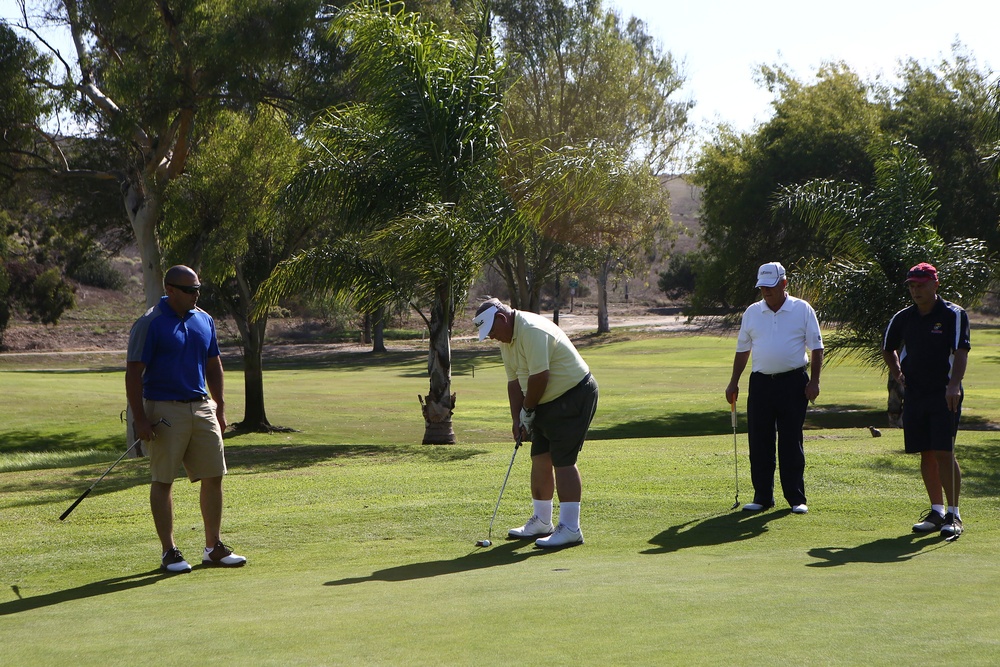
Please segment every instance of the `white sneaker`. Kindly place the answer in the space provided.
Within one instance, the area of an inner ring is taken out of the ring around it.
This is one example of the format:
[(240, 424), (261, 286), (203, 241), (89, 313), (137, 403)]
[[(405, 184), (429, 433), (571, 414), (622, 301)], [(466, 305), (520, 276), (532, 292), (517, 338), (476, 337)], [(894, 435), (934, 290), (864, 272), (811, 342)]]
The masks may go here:
[(791, 511), (793, 513), (800, 514), (804, 514), (808, 512), (808, 508), (806, 504), (800, 504), (792, 506)]
[(538, 538), (535, 542), (536, 546), (544, 548), (552, 548), (570, 546), (577, 544), (583, 544), (584, 540), (581, 529), (574, 531), (564, 524), (559, 523), (554, 533), (547, 537)]
[(508, 536), (512, 538), (524, 539), (535, 538), (552, 534), (555, 530), (551, 522), (546, 523), (541, 520), (537, 515), (533, 515), (524, 525), (518, 528), (513, 528), (508, 531)]

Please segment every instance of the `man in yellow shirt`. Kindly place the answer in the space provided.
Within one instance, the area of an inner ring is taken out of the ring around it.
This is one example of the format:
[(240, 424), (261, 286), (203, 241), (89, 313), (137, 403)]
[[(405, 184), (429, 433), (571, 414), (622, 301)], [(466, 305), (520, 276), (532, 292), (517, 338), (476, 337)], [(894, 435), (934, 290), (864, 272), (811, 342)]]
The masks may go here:
[[(508, 531), (509, 538), (534, 539), (537, 546), (544, 548), (572, 546), (584, 542), (579, 520), (582, 485), (577, 460), (598, 403), (598, 386), (587, 365), (563, 331), (549, 320), (535, 313), (516, 311), (496, 299), (489, 299), (480, 305), (473, 320), (480, 342), (488, 337), (498, 341), (508, 381), (507, 388), (514, 437), (530, 439), (532, 460), (531, 481), (533, 515), (523, 526)], [(553, 497), (557, 489), (560, 501), (558, 526), (552, 527)]]

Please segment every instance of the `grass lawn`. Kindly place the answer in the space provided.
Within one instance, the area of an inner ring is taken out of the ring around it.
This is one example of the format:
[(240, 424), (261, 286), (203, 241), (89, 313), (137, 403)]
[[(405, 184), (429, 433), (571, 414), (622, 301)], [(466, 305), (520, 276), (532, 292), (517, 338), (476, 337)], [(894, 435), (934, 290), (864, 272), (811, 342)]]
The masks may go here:
[[(347, 356), (270, 366), (264, 379), (270, 420), (299, 432), (228, 437), (224, 539), (250, 560), (242, 570), (203, 569), (171, 577), (158, 572), (159, 550), (148, 508), (147, 461), (125, 459), (63, 523), (57, 518), (125, 448), (118, 412), (124, 407), (122, 360), (85, 357), (0, 358), (0, 665), (202, 664), (211, 661), (258, 665), (488, 665), (514, 662), (563, 665), (996, 664), (1000, 656), (1000, 513), (1000, 433), (988, 427), (1000, 423), (999, 332), (976, 329), (958, 454), (965, 474), (962, 507), (967, 533), (954, 544), (909, 532), (927, 504), (914, 457), (902, 455), (902, 432), (886, 428), (874, 439), (866, 426), (884, 426), (884, 375), (847, 362), (824, 369), (821, 396), (806, 421), (808, 515), (792, 515), (784, 505), (756, 516), (730, 510), (735, 494), (733, 434), (723, 393), (731, 367), (735, 337), (584, 337), (577, 342), (601, 386), (600, 408), (582, 457), (584, 546), (548, 553), (504, 536), (530, 514), (527, 450), (519, 452), (493, 529), (493, 548), (474, 547), (484, 537), (512, 451), (500, 357), (492, 345), (455, 351), (456, 446), (420, 446), (423, 427), (416, 395), (426, 392), (426, 352)], [(196, 561), (202, 538), (196, 488), (179, 479), (175, 489), (176, 538), (189, 560)], [(742, 394), (737, 471), (741, 503), (751, 500)], [(233, 422), (242, 416), (242, 378), (236, 364), (228, 364), (228, 415)]]

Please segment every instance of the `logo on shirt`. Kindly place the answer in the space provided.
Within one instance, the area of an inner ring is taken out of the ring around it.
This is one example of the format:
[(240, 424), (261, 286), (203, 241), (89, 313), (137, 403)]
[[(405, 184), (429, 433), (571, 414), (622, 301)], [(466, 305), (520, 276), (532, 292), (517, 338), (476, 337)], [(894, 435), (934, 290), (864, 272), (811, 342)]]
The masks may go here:
[(943, 323), (937, 321), (933, 326), (930, 332), (932, 334), (943, 334)]

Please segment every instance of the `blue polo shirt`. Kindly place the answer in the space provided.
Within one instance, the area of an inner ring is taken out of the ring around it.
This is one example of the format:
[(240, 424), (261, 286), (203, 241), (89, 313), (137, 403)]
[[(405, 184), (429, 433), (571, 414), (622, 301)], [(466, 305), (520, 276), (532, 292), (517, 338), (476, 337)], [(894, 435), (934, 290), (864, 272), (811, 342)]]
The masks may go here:
[(950, 380), (955, 349), (971, 349), (969, 320), (966, 311), (960, 307), (938, 297), (930, 313), (924, 317), (914, 304), (896, 313), (890, 321), (884, 336), (883, 350), (899, 350), (901, 369), (906, 380), (906, 391), (925, 395), (944, 391)]
[(143, 377), (143, 396), (148, 400), (188, 400), (207, 394), (205, 372), (207, 359), (220, 355), (213, 318), (197, 306), (180, 317), (168, 304), (165, 296), (138, 319), (131, 329), (127, 354), (127, 362), (141, 362), (146, 365)]

